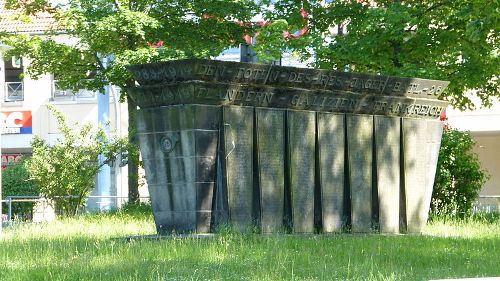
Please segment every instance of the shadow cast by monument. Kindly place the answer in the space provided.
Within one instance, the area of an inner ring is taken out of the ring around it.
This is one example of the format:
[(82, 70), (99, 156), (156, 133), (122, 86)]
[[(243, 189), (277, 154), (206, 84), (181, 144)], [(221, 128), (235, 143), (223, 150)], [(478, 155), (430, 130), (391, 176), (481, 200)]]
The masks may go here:
[(206, 60), (182, 60), (161, 63), (129, 66), (139, 85), (127, 90), (140, 107), (138, 114), (138, 133), (158, 234), (202, 232), (213, 232), (220, 224), (229, 224), (242, 231), (255, 224), (262, 233), (272, 233), (287, 229), (293, 233), (339, 232), (343, 231), (392, 233), (405, 232), (421, 232), (426, 223), (440, 142), (442, 126), (437, 119), (448, 103), (436, 99), (449, 83), (443, 81), (381, 76), (310, 69)]

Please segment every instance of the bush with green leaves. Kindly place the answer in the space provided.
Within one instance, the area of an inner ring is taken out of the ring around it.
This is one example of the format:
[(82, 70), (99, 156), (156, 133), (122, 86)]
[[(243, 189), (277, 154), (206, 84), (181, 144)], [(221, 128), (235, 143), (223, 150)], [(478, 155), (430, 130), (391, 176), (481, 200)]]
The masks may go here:
[[(30, 179), (29, 173), (27, 169), (27, 165), (26, 160), (21, 160), (10, 165), (4, 170), (2, 172), (2, 199), (6, 199), (7, 196), (38, 196), (40, 192), (38, 187), (34, 181)], [(33, 202), (14, 202), (12, 205), (12, 214), (22, 214), (24, 215), (31, 214), (34, 204)], [(6, 213), (8, 212), (6, 204), (2, 204), (2, 213)]]
[(458, 218), (463, 218), (469, 216), (472, 211), (473, 205), (478, 196), (479, 192), (489, 177), (487, 171), (481, 168), (478, 157), (473, 151), (475, 142), (469, 132), (465, 132), (450, 128), (446, 128), (443, 134), (432, 198), (431, 207), (432, 214), (443, 215)]
[(39, 136), (34, 136), (32, 143), (33, 155), (27, 162), (31, 178), (38, 184), (41, 193), (55, 203), (56, 212), (61, 215), (70, 216), (75, 215), (80, 207), (84, 205), (91, 191), (95, 186), (96, 176), (102, 166), (108, 164), (104, 161), (98, 161), (99, 155), (103, 155), (107, 161), (113, 160), (121, 153), (127, 150), (129, 144), (125, 138), (114, 138), (107, 135), (102, 127), (95, 128), (90, 124), (81, 125), (77, 124), (69, 126), (63, 113), (58, 110), (52, 105), (47, 106), (58, 121), (61, 137), (52, 146)]

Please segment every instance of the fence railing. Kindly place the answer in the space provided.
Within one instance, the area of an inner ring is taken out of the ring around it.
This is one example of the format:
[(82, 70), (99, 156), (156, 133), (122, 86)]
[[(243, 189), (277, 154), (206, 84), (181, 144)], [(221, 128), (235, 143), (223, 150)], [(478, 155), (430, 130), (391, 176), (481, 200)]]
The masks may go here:
[[(0, 221), (6, 221), (10, 224), (12, 221), (13, 216), (12, 209), (13, 211), (12, 204), (14, 203), (29, 202), (48, 202), (48, 199), (44, 196), (7, 196), (0, 201), (1, 204), (7, 204), (7, 214), (1, 214), (7, 217), (7, 219), (4, 217), (0, 219)], [(478, 200), (474, 207), (474, 212), (486, 212), (490, 213), (499, 212), (500, 202), (500, 195), (479, 195), (477, 199), (492, 199), (497, 201), (497, 203), (489, 205), (481, 204)], [(88, 199), (122, 199), (120, 205), (128, 201), (128, 197), (124, 196), (89, 196)], [(78, 198), (78, 196), (65, 196), (65, 198)], [(139, 197), (139, 199), (150, 199), (150, 197)]]
[(79, 89), (78, 91), (74, 91), (66, 89), (60, 87), (59, 82), (58, 80), (53, 80), (52, 91), (52, 95), (54, 99), (72, 99), (70, 100), (79, 99), (94, 99), (98, 93), (98, 92), (85, 89)]
[[(2, 219), (1, 217), (0, 222), (7, 222), (8, 225), (12, 224), (14, 215), (12, 205), (14, 203), (30, 202), (37, 203), (42, 203), (44, 202), (48, 204), (49, 200), (46, 196), (7, 196), (0, 201), (0, 205), (4, 203), (7, 204), (7, 214), (2, 214)], [(89, 196), (88, 199), (122, 199), (120, 205), (128, 201), (128, 196)], [(77, 198), (80, 196), (62, 196), (65, 198)], [(139, 200), (149, 199), (151, 197), (139, 197)], [(87, 208), (87, 206), (84, 207)]]
[(500, 212), (500, 195), (479, 195), (473, 208), (473, 212), (481, 212), (492, 213), (496, 213)]

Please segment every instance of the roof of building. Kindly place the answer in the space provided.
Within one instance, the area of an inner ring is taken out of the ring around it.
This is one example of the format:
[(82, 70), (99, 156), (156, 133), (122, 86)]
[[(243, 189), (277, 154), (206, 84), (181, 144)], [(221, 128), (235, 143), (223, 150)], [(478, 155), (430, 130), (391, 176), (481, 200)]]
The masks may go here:
[(55, 20), (52, 15), (46, 12), (41, 12), (29, 17), (27, 21), (16, 19), (14, 18), (16, 11), (10, 10), (5, 9), (5, 0), (0, 0), (0, 32), (17, 33), (38, 33), (50, 30), (54, 28), (55, 24)]

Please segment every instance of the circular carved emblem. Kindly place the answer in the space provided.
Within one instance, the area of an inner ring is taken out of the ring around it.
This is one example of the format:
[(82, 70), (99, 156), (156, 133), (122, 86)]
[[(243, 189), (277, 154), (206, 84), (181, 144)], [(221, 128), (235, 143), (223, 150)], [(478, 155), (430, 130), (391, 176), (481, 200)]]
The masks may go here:
[(170, 153), (174, 148), (174, 145), (171, 139), (167, 137), (165, 137), (161, 139), (161, 150), (166, 153)]

